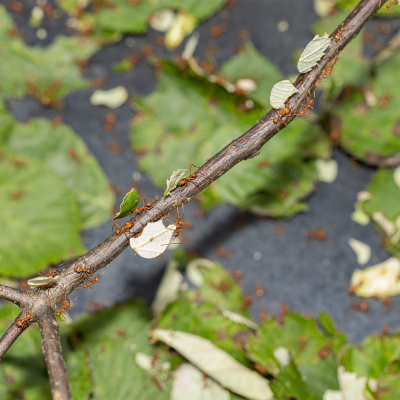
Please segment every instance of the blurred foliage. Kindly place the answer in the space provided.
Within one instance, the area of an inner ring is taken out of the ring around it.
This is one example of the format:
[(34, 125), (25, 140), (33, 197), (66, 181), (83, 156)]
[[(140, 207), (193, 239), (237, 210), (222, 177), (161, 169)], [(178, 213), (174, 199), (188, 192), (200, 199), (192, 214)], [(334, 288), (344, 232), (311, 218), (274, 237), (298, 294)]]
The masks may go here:
[[(367, 399), (394, 400), (399, 386), (399, 335), (367, 337), (361, 346), (347, 343), (344, 334), (336, 330), (334, 323), (324, 312), (316, 318), (285, 310), (282, 314), (268, 318), (254, 331), (223, 316), (221, 307), (229, 307), (232, 312), (243, 313), (248, 305), (240, 293), (240, 289), (225, 270), (215, 263), (212, 269), (201, 269), (205, 279), (202, 287), (188, 291), (180, 291), (178, 300), (169, 305), (163, 313), (154, 319), (142, 302), (135, 301), (90, 315), (85, 315), (72, 325), (61, 324), (61, 337), (64, 354), (69, 371), (69, 378), (74, 400), (95, 399), (110, 400), (130, 398), (135, 399), (169, 399), (174, 377), (172, 372), (185, 360), (174, 351), (161, 343), (148, 342), (153, 328), (164, 328), (191, 333), (207, 339), (236, 359), (245, 366), (268, 378), (276, 400), (285, 400), (288, 396), (298, 400), (321, 400), (328, 390), (340, 393), (346, 390), (340, 382), (340, 366), (357, 375), (347, 381), (347, 388), (356, 387), (355, 380), (366, 376), (360, 393), (364, 393)], [(39, 329), (35, 326), (29, 328), (17, 341), (4, 358), (0, 372), (0, 399), (42, 399), (49, 395), (49, 387), (43, 358), (41, 354)], [(0, 308), (1, 334), (10, 323), (5, 320), (15, 318), (12, 313), (18, 307), (7, 305)], [(138, 360), (138, 354), (149, 356), (152, 361), (146, 371)], [(242, 398), (232, 394), (231, 399)], [(191, 383), (187, 381), (188, 391)]]
[(0, 5), (0, 37), (1, 47), (0, 70), (1, 81), (0, 90), (0, 102), (10, 98), (22, 98), (27, 95), (31, 95), (35, 97), (47, 106), (60, 106), (62, 99), (68, 92), (89, 86), (89, 82), (82, 78), (79, 71), (79, 61), (84, 61), (100, 48), (91, 40), (74, 37), (66, 37), (58, 36), (54, 42), (47, 49), (27, 47), (20, 37), (18, 29), (13, 25), (12, 20), (2, 5)]

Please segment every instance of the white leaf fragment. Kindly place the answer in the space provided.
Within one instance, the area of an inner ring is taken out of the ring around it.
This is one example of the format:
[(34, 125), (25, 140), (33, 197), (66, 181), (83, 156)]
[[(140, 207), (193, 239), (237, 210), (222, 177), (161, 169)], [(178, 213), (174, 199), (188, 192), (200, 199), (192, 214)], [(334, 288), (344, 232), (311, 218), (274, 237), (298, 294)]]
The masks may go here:
[(166, 228), (161, 220), (156, 222), (147, 224), (142, 233), (142, 235), (137, 238), (130, 238), (130, 244), (132, 249), (136, 251), (138, 255), (144, 258), (154, 258), (161, 254), (165, 251), (171, 240), (173, 233), (176, 229), (176, 225), (170, 225)]
[(335, 6), (335, 0), (314, 0), (314, 9), (317, 15), (321, 17), (322, 18), (328, 17)]
[(168, 49), (175, 49), (181, 44), (186, 35), (190, 35), (196, 26), (197, 22), (194, 16), (184, 11), (180, 11), (174, 19), (170, 27), (165, 36), (165, 44)]
[(257, 84), (253, 79), (247, 78), (242, 78), (237, 80), (235, 85), (237, 90), (246, 94), (247, 94), (256, 90), (257, 88)]
[(355, 210), (351, 215), (351, 219), (355, 222), (361, 225), (368, 225), (370, 221), (370, 218), (368, 214), (364, 211), (360, 202), (361, 201), (358, 201), (354, 204)]
[(109, 90), (95, 90), (90, 99), (90, 103), (94, 106), (98, 106), (103, 105), (108, 107), (111, 109), (115, 109), (121, 106), (127, 101), (128, 97), (128, 93), (125, 87), (119, 86)]
[(396, 257), (392, 257), (387, 260), (374, 266), (361, 270), (356, 269), (353, 273), (351, 280), (351, 288), (354, 288), (355, 295), (362, 297), (371, 297), (378, 296), (376, 297), (394, 296), (400, 294), (400, 281), (398, 277), (400, 273), (400, 261)]
[(182, 169), (176, 168), (172, 173), (169, 179), (167, 179), (166, 184), (166, 188), (164, 192), (164, 197), (168, 195), (171, 191), (175, 189), (180, 180), (184, 177), (187, 170), (188, 169)]
[(181, 273), (177, 269), (179, 265), (176, 260), (171, 260), (168, 264), (163, 276), (162, 280), (157, 291), (154, 301), (151, 305), (151, 309), (154, 315), (159, 315), (165, 310), (168, 305), (177, 299), (181, 283), (183, 278)]
[(353, 238), (348, 238), (348, 243), (353, 250), (356, 254), (357, 258), (357, 261), (359, 265), (363, 265), (367, 263), (370, 259), (371, 255), (371, 247), (366, 244)]
[(184, 50), (182, 53), (182, 57), (184, 60), (188, 60), (192, 58), (198, 43), (199, 37), (200, 39), (200, 35), (198, 32), (194, 32), (187, 42)]
[(281, 367), (284, 367), (289, 365), (290, 363), (290, 355), (288, 349), (284, 347), (280, 346), (274, 350), (273, 354), (276, 359), (279, 363)]
[(347, 372), (343, 366), (338, 366), (338, 379), (339, 383), (340, 391), (333, 390), (327, 389), (323, 396), (323, 400), (366, 400), (365, 392), (367, 381), (367, 377), (357, 377), (357, 374), (354, 372)]
[(271, 91), (270, 98), (270, 102), (273, 108), (278, 109), (285, 107), (285, 101), (291, 96), (298, 91), (292, 84), (289, 80), (283, 80), (274, 85)]
[(160, 32), (166, 32), (171, 26), (175, 18), (175, 14), (173, 10), (169, 9), (165, 9), (158, 11), (153, 14), (152, 15), (149, 20), (149, 24), (151, 28)]
[(40, 286), (45, 285), (54, 281), (54, 278), (52, 277), (47, 277), (43, 276), (45, 277), (38, 277), (28, 280), (28, 285), (32, 288), (36, 288)]
[(338, 174), (338, 164), (336, 160), (330, 160), (318, 159), (317, 161), (316, 159), (316, 164), (318, 175), (319, 180), (325, 182), (330, 183), (334, 182)]
[(208, 376), (212, 378), (224, 387), (251, 400), (273, 400), (273, 394), (266, 379), (245, 367), (227, 353), (216, 346), (209, 340), (185, 332), (157, 329), (152, 332), (152, 336), (162, 341), (172, 347)]
[(361, 191), (357, 193), (357, 199), (359, 202), (363, 202), (372, 199), (372, 194), (366, 191)]
[(251, 329), (255, 330), (259, 327), (256, 323), (241, 315), (230, 311), (229, 310), (221, 309), (221, 314), (225, 317), (229, 319), (233, 322), (237, 324), (240, 324), (248, 327)]
[(317, 34), (311, 42), (310, 41), (301, 55), (297, 66), (300, 73), (305, 73), (310, 71), (317, 63), (323, 56), (325, 51), (329, 45), (331, 41), (331, 39), (327, 33), (326, 33), (321, 37)]
[(150, 373), (152, 370), (152, 357), (146, 354), (139, 352), (135, 354), (135, 361), (138, 366), (142, 369)]
[(381, 212), (375, 212), (372, 214), (372, 218), (376, 224), (378, 224), (384, 232), (389, 238), (393, 236), (395, 232), (395, 228), (394, 224), (385, 217), (385, 215)]
[(174, 377), (171, 395), (171, 400), (230, 400), (230, 393), (226, 390), (213, 380), (207, 377), (204, 377), (204, 374), (194, 366), (188, 363), (182, 363), (174, 373)]
[(400, 167), (398, 167), (394, 170), (393, 174), (393, 178), (395, 183), (398, 187), (399, 189), (400, 187)]
[(204, 283), (204, 278), (200, 270), (200, 266), (201, 267), (208, 269), (213, 269), (215, 265), (215, 263), (207, 259), (203, 258), (199, 258), (192, 261), (187, 265), (186, 270), (187, 276), (191, 283), (197, 287), (201, 287)]

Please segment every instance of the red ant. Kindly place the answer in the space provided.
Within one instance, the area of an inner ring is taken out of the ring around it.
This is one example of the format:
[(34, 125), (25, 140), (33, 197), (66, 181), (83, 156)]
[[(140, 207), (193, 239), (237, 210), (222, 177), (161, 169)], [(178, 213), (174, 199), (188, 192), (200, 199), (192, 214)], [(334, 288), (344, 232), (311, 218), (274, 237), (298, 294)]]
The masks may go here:
[(26, 323), (27, 325), (27, 321), (32, 318), (31, 314), (27, 314), (27, 316), (26, 317), (19, 320), (18, 320), (16, 324), (19, 328), (23, 328)]
[[(67, 299), (63, 301), (64, 302), (60, 304), (60, 308), (61, 307), (59, 311), (55, 312), (55, 315), (59, 317), (60, 318), (64, 312), (70, 308), (71, 307), (71, 303), (69, 299)], [(65, 318), (64, 319), (65, 321)]]
[[(190, 168), (190, 174), (189, 176), (182, 179), (180, 181), (177, 185), (177, 187), (181, 187), (185, 185), (189, 182), (193, 183), (194, 185), (198, 187), (198, 185), (193, 182), (197, 177), (198, 175), (196, 174), (200, 174), (205, 177), (206, 176), (205, 175), (197, 171), (193, 173), (191, 173), (191, 166), (193, 166), (196, 168), (200, 168), (191, 163)], [(206, 177), (208, 180), (209, 178)]]
[(334, 65), (340, 60), (337, 58), (333, 65), (327, 70), (323, 76), (324, 80), (326, 78), (332, 73)]
[(86, 284), (83, 284), (84, 291), (82, 292), (85, 294), (90, 294), (90, 289), (93, 289), (91, 285), (92, 285), (98, 282), (99, 280), (99, 276), (98, 276), (93, 279), (89, 280)]
[(397, 1), (399, 0), (395, 0), (393, 1), (388, 4), (386, 4), (386, 8), (388, 9), (397, 4), (398, 4), (400, 5), (400, 3)]
[(86, 266), (86, 260), (84, 260), (84, 263), (81, 262), (77, 264), (77, 265), (74, 270), (78, 273), (85, 273), (89, 275), (91, 271), (90, 268), (85, 268)]
[(338, 41), (339, 41), (340, 38), (342, 34), (345, 29), (343, 26), (335, 36), (335, 40)]
[(46, 274), (43, 270), (42, 268), (41, 273), (39, 273), (40, 276), (47, 277), (53, 277), (53, 278), (59, 274), (59, 271), (55, 269), (50, 269), (48, 274)]
[(290, 109), (288, 107), (284, 107), (280, 115), (276, 109), (274, 109), (277, 114), (277, 118), (274, 119), (273, 122), (275, 125), (278, 121), (278, 120), (284, 123), (286, 127), (286, 123), (281, 118), (290, 113)]

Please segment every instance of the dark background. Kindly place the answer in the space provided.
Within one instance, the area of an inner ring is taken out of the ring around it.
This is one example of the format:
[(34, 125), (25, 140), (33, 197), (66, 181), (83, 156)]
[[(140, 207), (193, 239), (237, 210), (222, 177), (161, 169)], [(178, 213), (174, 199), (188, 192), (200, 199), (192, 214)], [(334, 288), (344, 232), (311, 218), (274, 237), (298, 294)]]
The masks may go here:
[[(310, 211), (285, 221), (257, 218), (228, 205), (219, 207), (204, 216), (194, 200), (185, 209), (185, 222), (190, 221), (193, 227), (186, 234), (184, 249), (219, 262), (230, 271), (240, 270), (243, 275), (243, 293), (254, 295), (250, 310), (256, 321), (262, 308), (267, 306), (269, 315), (279, 313), (283, 302), (291, 309), (315, 315), (322, 310), (328, 312), (351, 341), (359, 342), (368, 335), (380, 332), (384, 325), (389, 325), (391, 331), (398, 331), (400, 324), (400, 298), (393, 298), (390, 310), (379, 300), (368, 300), (369, 309), (366, 313), (352, 308), (350, 303), (362, 301), (348, 294), (348, 287), (352, 273), (358, 266), (355, 254), (347, 243), (348, 238), (353, 237), (369, 245), (373, 252), (368, 266), (385, 260), (391, 256), (380, 244), (381, 236), (372, 225), (360, 226), (350, 219), (357, 193), (367, 187), (374, 173), (375, 169), (355, 162), (340, 149), (335, 149), (333, 156), (339, 163), (339, 175), (333, 184), (319, 183), (314, 192), (307, 200)], [(293, 52), (304, 47), (313, 37), (310, 26), (320, 18), (314, 12), (312, 0), (240, 0), (198, 26), (201, 37), (194, 56), (204, 59), (205, 47), (214, 44), (219, 48), (215, 57), (218, 65), (232, 57), (238, 45), (243, 41), (238, 34), (240, 28), (250, 32), (250, 39), (261, 53), (277, 64), (284, 75), (297, 74), (292, 59)], [(137, 175), (137, 157), (133, 152), (129, 141), (130, 123), (135, 114), (129, 102), (113, 112), (117, 118), (112, 131), (106, 134), (103, 128), (109, 109), (90, 106), (89, 99), (95, 88), (70, 93), (65, 99), (64, 110), (47, 109), (34, 99), (8, 101), (9, 110), (22, 122), (37, 116), (53, 119), (58, 115), (84, 139), (113, 184), (120, 192), (116, 206), (134, 183), (141, 195), (161, 194), (161, 189), (155, 188), (145, 174)], [(141, 259), (128, 249), (107, 267), (105, 274), (89, 296), (80, 295), (69, 314), (75, 319), (82, 311), (90, 311), (102, 306), (108, 307), (135, 297), (143, 297), (150, 303), (154, 296), (166, 265), (172, 253), (169, 249), (160, 260)], [(120, 74), (113, 72), (113, 65), (142, 48), (143, 44), (151, 44), (156, 55), (174, 55), (154, 43), (153, 38), (161, 34), (150, 29), (146, 35), (127, 36), (118, 43), (106, 46), (90, 59), (88, 69), (83, 75), (89, 79), (106, 78), (105, 90), (121, 84), (126, 87), (131, 97), (149, 94), (156, 86), (154, 70), (145, 60), (139, 61), (134, 70)], [(26, 0), (24, 12), (20, 14), (11, 13), (27, 44), (34, 46), (46, 46), (59, 34), (68, 34), (65, 24), (67, 15), (55, 20), (44, 19), (42, 26), (49, 33), (45, 40), (36, 39), (36, 29), (29, 27), (29, 15), (36, 2)], [(89, 250), (111, 234), (111, 222), (82, 233), (83, 242)], [(374, 32), (375, 41), (387, 41), (397, 30), (400, 25), (399, 19), (385, 20), (393, 28), (387, 36), (375, 32), (375, 24), (382, 21), (375, 19), (369, 22), (366, 29)], [(216, 38), (210, 36), (210, 28), (223, 22), (229, 23), (229, 31)], [(326, 240), (309, 239), (306, 231), (321, 229), (326, 232)], [(256, 296), (256, 281), (262, 281), (265, 293), (261, 298)], [(281, 19), (290, 23), (287, 31), (279, 32), (276, 26)], [(219, 246), (231, 254), (230, 258), (222, 257), (216, 253)], [(367, 56), (374, 55), (373, 43), (364, 49)], [(253, 258), (256, 252), (262, 253), (260, 261)], [(276, 226), (284, 229), (284, 234), (277, 234)], [(115, 142), (120, 147), (120, 153), (115, 151)], [(8, 0), (0, 0), (1, 4), (7, 5)], [(182, 53), (183, 44), (175, 54)]]

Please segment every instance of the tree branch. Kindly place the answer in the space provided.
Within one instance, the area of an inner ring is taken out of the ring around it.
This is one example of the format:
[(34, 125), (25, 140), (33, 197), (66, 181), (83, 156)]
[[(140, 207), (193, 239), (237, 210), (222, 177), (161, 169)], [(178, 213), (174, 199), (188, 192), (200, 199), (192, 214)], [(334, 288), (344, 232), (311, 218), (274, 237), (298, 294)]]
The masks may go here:
[(0, 285), (0, 299), (2, 299), (10, 301), (19, 306), (24, 299), (25, 297), (25, 293), (21, 291), (4, 285)]
[(42, 351), (44, 355), (50, 380), (52, 396), (53, 399), (62, 400), (72, 400), (69, 388), (67, 376), (67, 372), (62, 353), (58, 327), (58, 324), (55, 318), (54, 313), (52, 308), (46, 307), (36, 318), (40, 328), (42, 340)]
[(24, 313), (22, 311), (3, 335), (0, 340), (0, 361), (1, 361), (7, 352), (8, 350), (15, 341), (26, 329), (29, 325), (30, 324), (27, 324), (21, 327), (18, 327), (16, 323), (19, 320), (23, 317)]

